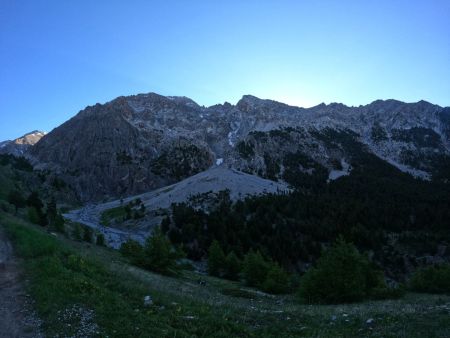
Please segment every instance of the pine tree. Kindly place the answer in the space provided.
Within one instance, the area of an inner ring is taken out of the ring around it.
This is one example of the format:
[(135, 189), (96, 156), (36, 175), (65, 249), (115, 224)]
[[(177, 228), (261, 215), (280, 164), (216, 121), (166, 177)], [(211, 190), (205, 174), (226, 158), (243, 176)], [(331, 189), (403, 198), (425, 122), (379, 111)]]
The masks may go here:
[(241, 270), (241, 263), (239, 259), (233, 251), (232, 251), (226, 256), (225, 273), (225, 277), (231, 280), (238, 280), (239, 278), (239, 274)]
[(218, 241), (214, 240), (209, 248), (208, 253), (208, 273), (213, 276), (221, 277), (225, 268), (226, 264), (226, 260), (225, 255)]
[(247, 285), (252, 286), (258, 286), (262, 284), (266, 278), (269, 266), (259, 251), (255, 252), (251, 250), (245, 257), (243, 267), (243, 274)]
[(377, 287), (372, 281), (374, 274), (367, 258), (360, 254), (354, 245), (346, 242), (340, 237), (335, 244), (329, 249), (318, 259), (316, 267), (309, 269), (301, 279), (299, 293), (301, 297), (304, 301), (315, 303), (336, 303), (360, 301), (367, 296), (371, 288)]
[(262, 285), (262, 289), (266, 292), (274, 294), (279, 294), (286, 293), (289, 288), (289, 277), (285, 270), (276, 263), (271, 263), (265, 280)]
[(149, 269), (157, 272), (164, 273), (173, 273), (177, 268), (176, 260), (180, 257), (180, 253), (172, 248), (171, 243), (161, 231), (160, 228), (156, 228), (153, 232), (151, 237), (147, 238), (144, 250), (145, 260), (145, 266)]

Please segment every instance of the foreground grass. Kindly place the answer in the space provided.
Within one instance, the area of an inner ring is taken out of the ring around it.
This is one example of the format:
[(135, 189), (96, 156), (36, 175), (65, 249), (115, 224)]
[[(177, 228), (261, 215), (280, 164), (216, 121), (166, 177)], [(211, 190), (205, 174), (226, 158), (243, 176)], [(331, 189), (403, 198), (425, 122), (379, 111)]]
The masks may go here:
[[(151, 273), (128, 265), (116, 252), (84, 243), (70, 241), (62, 236), (56, 237), (9, 215), (0, 214), (0, 224), (4, 226), (13, 241), (17, 252), (23, 259), (31, 294), (36, 302), (36, 309), (45, 323), (44, 328), (49, 336), (62, 336), (79, 335), (105, 337), (310, 337), (450, 337), (450, 297), (409, 294), (402, 300), (373, 302), (335, 306), (314, 306), (298, 304), (294, 296), (271, 296), (246, 288), (241, 288), (238, 284), (210, 277), (200, 277), (206, 280), (206, 287), (196, 283), (199, 276), (192, 272), (185, 272), (181, 278), (171, 278)], [(152, 306), (144, 307), (143, 297), (150, 294), (155, 302)]]

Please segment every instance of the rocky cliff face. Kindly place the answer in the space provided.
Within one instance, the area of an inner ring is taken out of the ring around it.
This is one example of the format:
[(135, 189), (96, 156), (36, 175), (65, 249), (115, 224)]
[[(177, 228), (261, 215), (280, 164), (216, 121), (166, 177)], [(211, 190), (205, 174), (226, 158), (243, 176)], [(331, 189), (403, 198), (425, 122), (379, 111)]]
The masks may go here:
[(12, 141), (6, 141), (0, 142), (0, 154), (11, 154), (17, 156), (23, 156), (29, 149), (32, 146), (39, 142), (41, 138), (47, 134), (45, 132), (35, 130), (35, 131), (31, 132), (20, 137)]
[(448, 179), (446, 171), (450, 152), (450, 108), (444, 108), (422, 101), (415, 103), (405, 103), (393, 100), (377, 101), (365, 106), (350, 107), (340, 104), (320, 105), (307, 109), (290, 106), (277, 102), (245, 95), (235, 106), (227, 103), (204, 108), (186, 97), (166, 97), (151, 93), (118, 98), (106, 104), (87, 107), (73, 118), (54, 130), (27, 152), (38, 167), (57, 171), (78, 191), (83, 200), (97, 200), (107, 197), (117, 197), (140, 193), (170, 184), (217, 165), (227, 166), (275, 180), (293, 180), (296, 176), (317, 174), (324, 179), (333, 179), (349, 173), (354, 165), (361, 164), (360, 152), (365, 152), (385, 161), (405, 172), (427, 179), (433, 178)]

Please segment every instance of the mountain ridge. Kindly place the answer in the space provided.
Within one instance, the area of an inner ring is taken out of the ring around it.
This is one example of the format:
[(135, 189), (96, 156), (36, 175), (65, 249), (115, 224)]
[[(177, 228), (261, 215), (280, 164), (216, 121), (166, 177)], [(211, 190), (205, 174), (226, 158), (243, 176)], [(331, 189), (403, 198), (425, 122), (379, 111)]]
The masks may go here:
[[(154, 93), (127, 96), (120, 96), (106, 103), (89, 106), (51, 132), (37, 144), (26, 151), (25, 155), (39, 168), (58, 172), (79, 191), (82, 200), (97, 200), (103, 198), (133, 195), (174, 183), (214, 166), (219, 161), (225, 166), (274, 180), (284, 180), (285, 158), (300, 153), (330, 172), (338, 170), (340, 161), (351, 164), (350, 153), (345, 150), (341, 139), (344, 134), (355, 133), (351, 137), (364, 146), (365, 150), (390, 163), (402, 171), (429, 180), (435, 173), (436, 162), (446, 161), (450, 151), (450, 128), (449, 109), (422, 100), (414, 103), (406, 103), (396, 100), (376, 100), (366, 105), (355, 107), (338, 103), (322, 104), (309, 108), (302, 108), (246, 94), (234, 105), (226, 103), (205, 107), (184, 96), (164, 96)], [(325, 134), (330, 130), (340, 133), (336, 140), (327, 140)]]

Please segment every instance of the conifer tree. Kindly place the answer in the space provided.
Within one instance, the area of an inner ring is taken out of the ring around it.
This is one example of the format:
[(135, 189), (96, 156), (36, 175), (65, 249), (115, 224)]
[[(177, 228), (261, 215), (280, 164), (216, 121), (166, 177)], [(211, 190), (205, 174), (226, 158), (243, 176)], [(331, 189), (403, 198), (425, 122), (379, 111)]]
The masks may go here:
[(151, 237), (147, 238), (144, 249), (145, 261), (145, 267), (151, 270), (162, 273), (172, 273), (176, 271), (177, 267), (176, 260), (182, 256), (180, 252), (172, 248), (172, 246), (170, 242), (167, 238), (162, 232), (158, 226), (154, 231)]
[(369, 262), (365, 256), (361, 255), (353, 244), (345, 242), (341, 237), (331, 248), (324, 252), (317, 262), (316, 267), (309, 269), (301, 279), (299, 293), (302, 299), (307, 302), (318, 303), (336, 303), (360, 301), (369, 294), (371, 288), (375, 288), (377, 283), (374, 283), (374, 274)]
[(265, 280), (262, 285), (262, 289), (266, 292), (275, 294), (279, 294), (286, 293), (289, 288), (289, 277), (285, 270), (277, 263), (271, 263)]
[(239, 274), (241, 270), (241, 263), (239, 259), (233, 251), (232, 251), (226, 256), (225, 273), (225, 277), (232, 280), (238, 280), (239, 278)]
[(243, 273), (246, 284), (250, 286), (258, 286), (262, 284), (266, 278), (269, 266), (259, 251), (254, 252), (255, 251), (250, 250), (245, 257), (243, 267)]
[(213, 276), (221, 277), (225, 269), (226, 263), (226, 258), (224, 253), (218, 241), (214, 240), (210, 246), (208, 252), (208, 273)]

